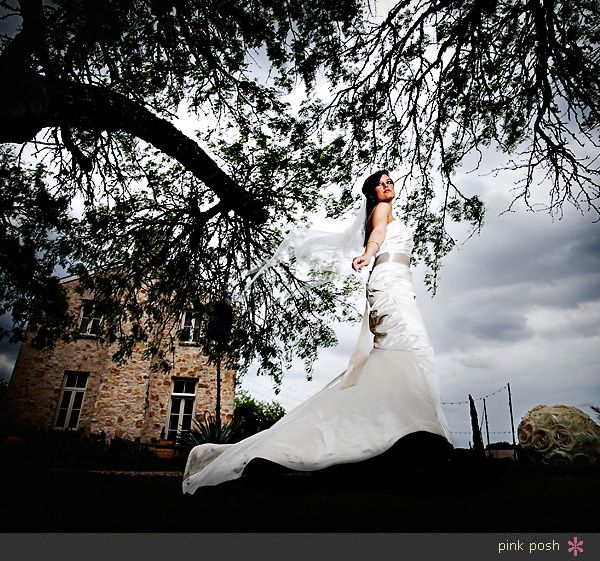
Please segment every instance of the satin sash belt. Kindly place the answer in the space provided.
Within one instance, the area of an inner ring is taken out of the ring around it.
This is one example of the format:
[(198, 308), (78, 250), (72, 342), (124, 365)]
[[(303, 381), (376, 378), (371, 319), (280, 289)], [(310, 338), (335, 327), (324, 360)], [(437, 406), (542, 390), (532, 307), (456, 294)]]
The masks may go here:
[(387, 252), (381, 254), (377, 256), (374, 263), (374, 267), (380, 264), (388, 262), (395, 262), (406, 265), (406, 266), (410, 266), (410, 257), (406, 254), (398, 252)]

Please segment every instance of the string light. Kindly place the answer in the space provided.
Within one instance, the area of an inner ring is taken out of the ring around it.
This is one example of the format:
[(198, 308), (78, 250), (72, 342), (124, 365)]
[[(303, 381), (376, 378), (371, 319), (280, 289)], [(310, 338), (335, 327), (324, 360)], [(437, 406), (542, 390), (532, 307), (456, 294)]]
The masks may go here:
[[(474, 398), (472, 399), (475, 401), (483, 400), (484, 399), (492, 396), (507, 388), (509, 384), (505, 384), (505, 385), (501, 387), (497, 390), (486, 395)], [(444, 405), (462, 405), (467, 404), (470, 402), (468, 400), (464, 400), (462, 401), (442, 401), (443, 406)]]
[[(510, 431), (489, 431), (489, 434), (512, 434), (512, 432)], [(450, 431), (452, 435), (453, 434), (471, 434), (471, 431)]]

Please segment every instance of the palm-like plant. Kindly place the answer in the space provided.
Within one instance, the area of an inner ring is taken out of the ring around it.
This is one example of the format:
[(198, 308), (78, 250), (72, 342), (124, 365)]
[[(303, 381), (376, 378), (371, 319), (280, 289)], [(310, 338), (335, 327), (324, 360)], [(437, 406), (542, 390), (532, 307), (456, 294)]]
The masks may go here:
[(193, 419), (193, 428), (183, 433), (177, 435), (176, 443), (185, 446), (193, 446), (205, 443), (213, 443), (222, 444), (230, 442), (234, 439), (237, 432), (239, 423), (235, 420), (228, 423), (217, 423), (215, 416), (204, 413), (204, 419), (200, 421)]

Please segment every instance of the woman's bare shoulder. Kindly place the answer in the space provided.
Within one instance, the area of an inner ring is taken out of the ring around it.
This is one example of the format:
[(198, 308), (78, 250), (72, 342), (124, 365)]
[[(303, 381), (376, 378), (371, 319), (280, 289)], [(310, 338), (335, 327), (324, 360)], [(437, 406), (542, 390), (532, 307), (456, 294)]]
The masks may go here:
[(375, 207), (371, 215), (371, 219), (370, 221), (373, 227), (386, 225), (392, 209), (391, 204), (384, 202), (379, 202)]
[(379, 202), (372, 210), (367, 220), (367, 225), (369, 229), (373, 228), (376, 222), (381, 222), (382, 220), (385, 224), (388, 220), (388, 217), (391, 216), (392, 211), (392, 207), (390, 203), (384, 202)]
[(391, 214), (392, 210), (392, 206), (391, 202), (385, 201), (382, 201), (378, 202), (375, 208), (380, 210), (382, 212), (386, 212), (387, 214)]

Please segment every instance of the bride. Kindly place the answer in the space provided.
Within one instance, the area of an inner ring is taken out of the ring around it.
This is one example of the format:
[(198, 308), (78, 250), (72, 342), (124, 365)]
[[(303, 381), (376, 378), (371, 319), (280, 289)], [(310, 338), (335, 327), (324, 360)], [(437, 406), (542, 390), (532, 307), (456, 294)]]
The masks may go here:
[(451, 448), (452, 440), (441, 404), (432, 348), (415, 299), (410, 272), (410, 257), (413, 246), (412, 236), (407, 226), (393, 215), (394, 184), (387, 170), (381, 170), (368, 177), (361, 189), (366, 198), (364, 253), (352, 260), (352, 267), (358, 272), (375, 260), (366, 286), (367, 302), (361, 332), (347, 369), (314, 395), (293, 409), (271, 427), (234, 444), (204, 444), (194, 447), (189, 454), (184, 474), (183, 493), (194, 493), (197, 488), (239, 478), (247, 464), (254, 458), (262, 458), (295, 470), (306, 471), (318, 470), (334, 464), (358, 462), (378, 455), (389, 449), (403, 437), (420, 431), (443, 437)]

